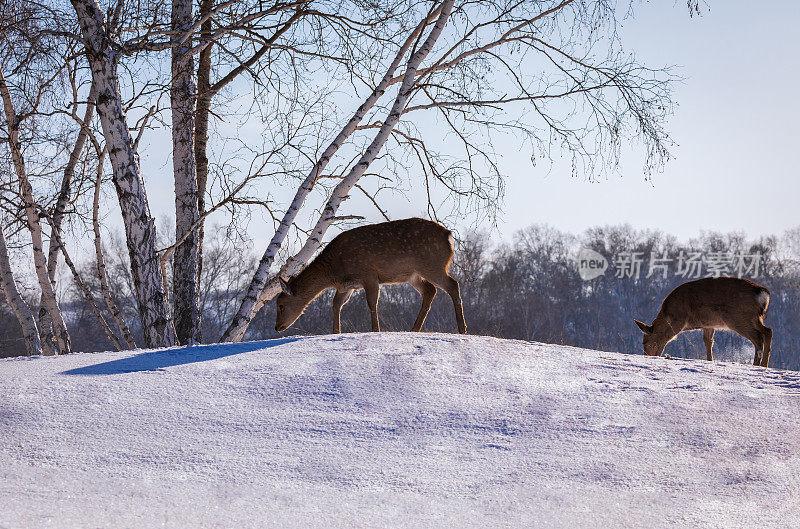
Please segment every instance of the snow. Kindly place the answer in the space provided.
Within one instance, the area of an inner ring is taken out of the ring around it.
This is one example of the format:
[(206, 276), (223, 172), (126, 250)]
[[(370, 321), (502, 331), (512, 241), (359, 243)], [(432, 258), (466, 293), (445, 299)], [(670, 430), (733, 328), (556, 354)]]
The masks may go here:
[(485, 337), (442, 334), (380, 333), (293, 338), (238, 344), (196, 346), (166, 350), (98, 353), (0, 360), (0, 527), (557, 527), (798, 527), (800, 518), (800, 373), (725, 363), (645, 357)]

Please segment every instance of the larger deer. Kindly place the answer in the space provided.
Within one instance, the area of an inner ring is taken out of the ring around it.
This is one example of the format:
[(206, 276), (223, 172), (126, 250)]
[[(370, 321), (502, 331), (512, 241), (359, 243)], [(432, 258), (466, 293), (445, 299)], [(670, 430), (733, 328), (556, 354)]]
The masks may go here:
[(713, 337), (716, 330), (731, 330), (741, 335), (753, 343), (755, 350), (754, 365), (768, 367), (772, 338), (772, 330), (763, 324), (771, 294), (767, 289), (746, 279), (731, 277), (705, 278), (685, 283), (677, 287), (664, 299), (660, 311), (651, 325), (634, 320), (644, 334), (643, 343), (645, 354), (659, 357), (667, 344), (683, 331), (702, 329), (708, 362), (712, 360)]
[(459, 333), (466, 333), (459, 284), (448, 272), (453, 256), (453, 238), (451, 232), (437, 223), (417, 218), (413, 218), (363, 226), (346, 231), (336, 236), (303, 271), (288, 281), (281, 280), (282, 292), (276, 299), (277, 308), (276, 331), (283, 331), (295, 322), (312, 300), (329, 288), (336, 288), (336, 293), (333, 299), (333, 333), (340, 333), (340, 312), (354, 290), (364, 289), (371, 316), (372, 331), (380, 331), (377, 307), (381, 284), (410, 283), (422, 296), (422, 306), (411, 331), (420, 331), (437, 291), (437, 286), (449, 294), (453, 301)]

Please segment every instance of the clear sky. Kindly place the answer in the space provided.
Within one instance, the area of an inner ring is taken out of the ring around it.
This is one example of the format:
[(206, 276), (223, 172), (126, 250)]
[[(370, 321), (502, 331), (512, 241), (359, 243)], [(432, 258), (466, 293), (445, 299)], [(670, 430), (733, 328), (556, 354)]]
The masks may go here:
[[(683, 81), (675, 86), (674, 98), (678, 105), (668, 127), (676, 144), (672, 150), (674, 159), (648, 182), (642, 172), (641, 153), (624, 153), (620, 173), (595, 183), (570, 176), (568, 167), (532, 166), (529, 155), (512, 146), (500, 152), (502, 169), (508, 174), (505, 204), (495, 234), (507, 239), (518, 229), (534, 223), (547, 223), (560, 229), (577, 233), (597, 224), (629, 223), (638, 228), (658, 228), (684, 239), (697, 235), (701, 230), (744, 231), (749, 235), (776, 234), (800, 224), (795, 205), (800, 193), (800, 173), (796, 157), (800, 143), (800, 99), (797, 92), (800, 81), (800, 31), (800, 2), (789, 0), (760, 3), (737, 0), (708, 0), (702, 16), (690, 18), (683, 0), (646, 2), (637, 7), (635, 18), (626, 21), (620, 31), (624, 47), (635, 52), (640, 62), (652, 67), (675, 65)], [(141, 154), (154, 216), (174, 211), (168, 135)], [(260, 253), (272, 233), (271, 224), (255, 220), (251, 230), (256, 250)], [(394, 218), (424, 213), (417, 204), (399, 204), (389, 209)], [(380, 220), (370, 211), (370, 220)]]
[(750, 235), (779, 233), (800, 223), (796, 205), (800, 194), (800, 171), (797, 156), (800, 145), (800, 99), (797, 88), (800, 81), (800, 31), (800, 2), (792, 0), (768, 2), (729, 1), (709, 1), (702, 17), (689, 18), (683, 2), (652, 2), (638, 7), (635, 19), (627, 22), (621, 32), (624, 45), (635, 51), (640, 61), (651, 66), (675, 64), (684, 81), (675, 87), (674, 99), (680, 104), (668, 127), (677, 145), (672, 150), (675, 158), (649, 182), (644, 179), (638, 157), (629, 157), (618, 175), (596, 183), (570, 177), (566, 169), (556, 169), (548, 176), (531, 167), (528, 159), (514, 160), (511, 153), (504, 160), (511, 168), (502, 233), (506, 233), (535, 222), (547, 222), (562, 230), (579, 231), (596, 224), (627, 222), (641, 228), (659, 228), (685, 239), (698, 234), (700, 230), (743, 231)]

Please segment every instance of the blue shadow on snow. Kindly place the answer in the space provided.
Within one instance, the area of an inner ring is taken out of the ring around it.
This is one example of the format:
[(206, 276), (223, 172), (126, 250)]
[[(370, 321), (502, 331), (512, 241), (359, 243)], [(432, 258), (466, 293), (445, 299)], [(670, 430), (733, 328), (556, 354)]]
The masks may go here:
[(119, 359), (69, 370), (61, 373), (67, 375), (107, 375), (147, 371), (153, 371), (174, 366), (207, 361), (234, 355), (278, 346), (299, 340), (302, 337), (289, 337), (285, 338), (241, 343), (228, 343), (191, 346), (144, 352), (131, 357)]

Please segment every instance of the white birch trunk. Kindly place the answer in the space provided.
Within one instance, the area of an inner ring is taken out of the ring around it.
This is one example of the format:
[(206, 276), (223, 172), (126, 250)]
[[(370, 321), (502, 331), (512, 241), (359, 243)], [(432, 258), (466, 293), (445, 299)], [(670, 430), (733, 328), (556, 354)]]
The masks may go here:
[[(63, 174), (61, 186), (52, 217), (51, 225), (55, 235), (50, 237), (47, 258), (47, 266), (49, 279), (54, 285), (58, 262), (58, 257), (60, 246), (57, 241), (60, 236), (62, 223), (66, 206), (69, 201), (72, 181), (74, 177), (76, 167), (85, 146), (88, 135), (88, 127), (93, 117), (94, 109), (94, 92), (91, 88), (81, 126)], [(44, 298), (42, 297), (38, 316), (40, 333), (44, 344), (52, 343), (53, 337), (52, 323), (45, 307)]]
[(26, 351), (28, 355), (41, 355), (43, 352), (39, 335), (35, 320), (29, 306), (21, 296), (17, 287), (10, 264), (10, 260), (4, 235), (1, 224), (0, 227), (0, 281), (6, 300), (11, 307), (21, 326), (26, 347)]
[[(447, 22), (453, 5), (453, 0), (446, 0), (436, 9), (439, 13), (436, 23), (425, 41), (409, 60), (395, 101), (386, 119), (370, 145), (357, 163), (348, 174), (335, 188), (315, 227), (300, 252), (289, 260), (278, 275), (284, 274), (293, 275), (309, 260), (320, 246), (325, 232), (335, 219), (335, 214), (341, 203), (381, 150), (397, 123), (412, 93), (417, 69), (437, 41)], [(354, 130), (367, 111), (383, 93), (391, 80), (393, 73), (408, 48), (416, 38), (416, 30), (401, 49), (392, 65), (378, 86), (328, 148), (301, 187), (262, 259), (240, 307), (221, 341), (240, 341), (252, 319), (269, 298), (273, 298), (279, 289), (277, 276), (267, 283), (267, 275), (279, 247), (305, 198), (322, 170), (341, 144)], [(416, 29), (420, 31), (428, 24), (427, 19)]]
[(43, 249), (43, 241), (40, 217), (37, 210), (32, 188), (27, 176), (24, 160), (22, 155), (19, 134), (19, 123), (4, 76), (0, 71), (0, 94), (2, 98), (9, 135), (8, 139), (14, 167), (17, 174), (21, 197), (23, 201), (28, 227), (31, 234), (32, 246), (35, 268), (42, 295), (42, 300), (52, 321), (57, 349), (60, 354), (67, 354), (71, 352), (71, 343), (61, 311), (57, 301), (52, 283), (48, 274), (46, 256)]
[(96, 108), (101, 121), (113, 171), (113, 178), (124, 223), (136, 297), (147, 347), (167, 347), (175, 344), (175, 332), (167, 308), (160, 278), (156, 248), (156, 230), (150, 212), (146, 193), (122, 106), (117, 71), (118, 55), (108, 38), (104, 24), (104, 14), (96, 0), (70, 0), (78, 17), (96, 92)]
[(93, 223), (94, 241), (96, 256), (96, 265), (102, 294), (106, 305), (117, 325), (128, 348), (129, 349), (136, 349), (136, 344), (134, 338), (111, 294), (107, 278), (106, 267), (102, 250), (101, 233), (99, 219), (99, 204), (103, 169), (105, 154), (104, 150), (99, 157), (98, 164), (96, 184), (94, 194), (92, 219)]
[[(193, 41), (187, 38), (184, 44), (177, 44), (171, 48), (172, 59), (171, 68), (172, 76), (170, 92), (172, 115), (173, 160), (176, 222), (176, 242), (185, 238), (183, 243), (175, 249), (173, 260), (173, 316), (178, 342), (182, 344), (201, 342), (201, 333), (199, 299), (199, 276), (200, 235), (196, 227), (199, 218), (197, 178), (194, 145), (195, 118), (194, 107), (196, 92), (193, 80), (194, 62), (192, 55), (187, 53)], [(184, 34), (193, 25), (192, 10), (193, 0), (172, 0), (172, 31), (179, 35)]]

